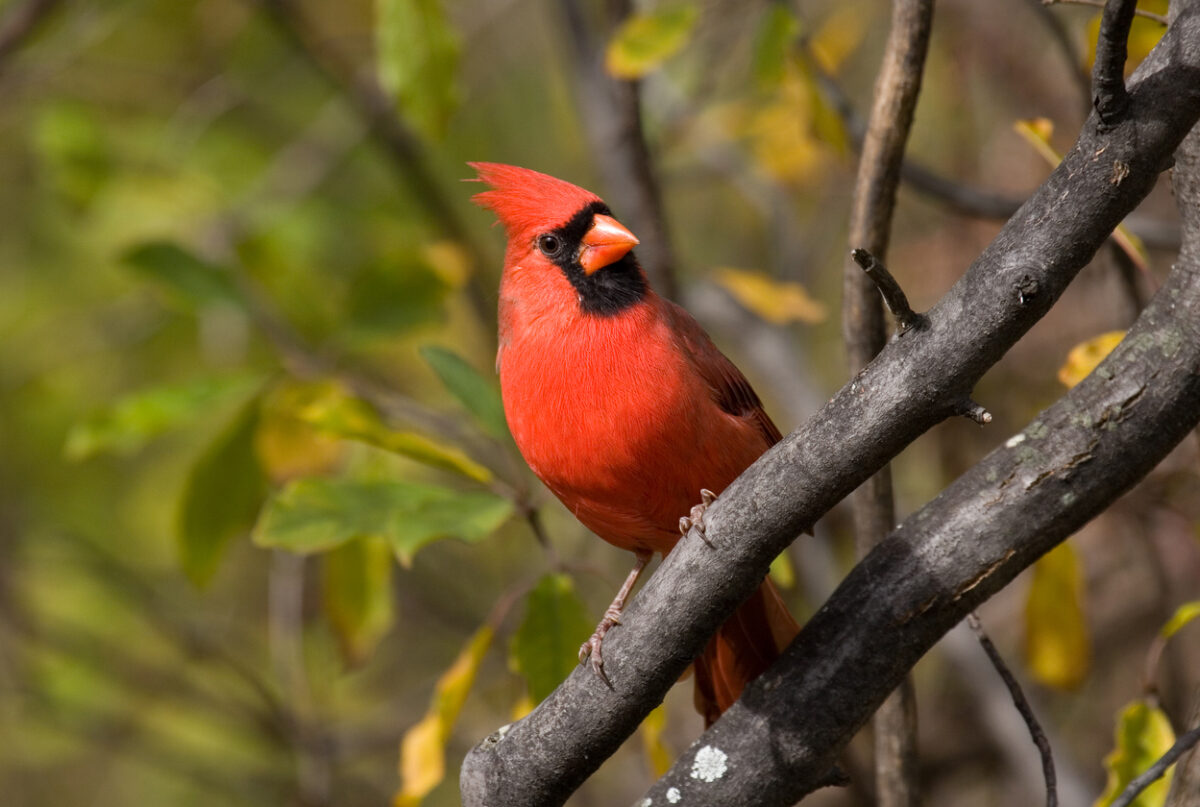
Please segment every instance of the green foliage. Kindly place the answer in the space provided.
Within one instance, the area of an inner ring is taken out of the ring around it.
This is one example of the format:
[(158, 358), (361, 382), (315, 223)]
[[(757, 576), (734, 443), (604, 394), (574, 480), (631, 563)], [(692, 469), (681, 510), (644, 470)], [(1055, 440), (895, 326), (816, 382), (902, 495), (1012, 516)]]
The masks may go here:
[(488, 433), (497, 438), (504, 438), (508, 433), (502, 402), (496, 385), (483, 377), (476, 369), (455, 353), (445, 348), (434, 346), (425, 346), (420, 349), (421, 355), (438, 376), (444, 385), (476, 418)]
[(538, 703), (555, 689), (578, 663), (578, 651), (593, 629), (571, 578), (563, 574), (549, 574), (542, 578), (527, 597), (525, 617), (510, 641), (509, 653), (511, 665), (525, 679), (532, 699)]
[(763, 12), (756, 32), (753, 51), (753, 74), (756, 83), (761, 90), (774, 90), (782, 84), (786, 73), (786, 65), (792, 57), (791, 52), (800, 29), (799, 22), (786, 3), (772, 1)]
[(182, 569), (193, 583), (201, 587), (211, 581), (230, 542), (239, 536), (247, 534), (253, 525), (266, 495), (266, 478), (255, 451), (254, 438), (259, 422), (259, 398), (255, 397), (239, 411), (226, 428), (198, 459), (188, 475), (180, 502), (178, 520), (178, 540)]
[(459, 39), (446, 16), (440, 0), (375, 0), (377, 23), (375, 29), (378, 72), (380, 83), (397, 101), (402, 111), (429, 136), (441, 136), (459, 99), (457, 74), (460, 51)]
[(699, 9), (693, 4), (688, 3), (665, 7), (648, 13), (634, 13), (624, 21), (609, 43), (606, 56), (607, 70), (616, 78), (631, 79), (640, 78), (658, 67), (686, 45), (699, 18)]
[(377, 536), (385, 538), (402, 564), (409, 565), (415, 553), (426, 544), (442, 538), (453, 537), (469, 542), (479, 541), (494, 532), (513, 512), (512, 503), (493, 494), (481, 491), (462, 492), (429, 484), (399, 481), (309, 478), (291, 483), (271, 501), (254, 528), (253, 537), (257, 545), (305, 554), (330, 550), (356, 537)]
[(366, 536), (346, 541), (323, 556), (323, 587), (325, 612), (337, 635), (344, 659), (349, 665), (356, 666), (365, 663), (394, 622), (392, 583), (394, 562), (389, 545), (381, 538)]
[(216, 304), (241, 304), (241, 299), (227, 271), (202, 260), (177, 244), (169, 242), (149, 242), (137, 245), (124, 254), (123, 261), (142, 277), (152, 281), (166, 292), (172, 301), (188, 310)]
[[(1122, 793), (1130, 782), (1153, 764), (1173, 745), (1175, 738), (1169, 720), (1159, 707), (1144, 700), (1138, 700), (1129, 704), (1120, 712), (1115, 732), (1116, 748), (1104, 759), (1108, 777), (1105, 790), (1093, 807), (1107, 807)], [(1150, 785), (1132, 802), (1131, 807), (1163, 807), (1170, 788), (1172, 773), (1169, 769), (1167, 774)]]

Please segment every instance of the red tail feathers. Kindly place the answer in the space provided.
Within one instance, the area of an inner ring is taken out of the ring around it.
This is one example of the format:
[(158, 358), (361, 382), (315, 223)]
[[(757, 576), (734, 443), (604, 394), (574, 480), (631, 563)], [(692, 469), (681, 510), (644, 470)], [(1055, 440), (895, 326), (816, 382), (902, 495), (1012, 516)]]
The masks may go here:
[(717, 631), (695, 663), (695, 706), (705, 719), (706, 728), (714, 723), (719, 716), (737, 700), (746, 685), (765, 671), (778, 657), (799, 631), (799, 626), (786, 607), (773, 583), (767, 577), (760, 586)]

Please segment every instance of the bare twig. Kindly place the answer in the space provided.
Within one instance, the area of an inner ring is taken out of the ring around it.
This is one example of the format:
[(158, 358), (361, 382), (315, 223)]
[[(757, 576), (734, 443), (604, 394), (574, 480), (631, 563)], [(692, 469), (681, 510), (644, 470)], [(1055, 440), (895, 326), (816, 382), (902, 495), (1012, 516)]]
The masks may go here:
[(1014, 705), (1024, 720), (1041, 756), (1044, 776), (1046, 784), (1046, 807), (1056, 807), (1058, 802), (1055, 770), (1051, 747), (1019, 684), (984, 630), (977, 614), (973, 612), (967, 616), (968, 623), (1011, 695)]
[(957, 408), (957, 413), (969, 419), (982, 426), (991, 423), (993, 418), (990, 412), (984, 407), (968, 397), (963, 399), (959, 404)]
[[(1100, 8), (1106, 8), (1105, 0), (1040, 0), (1043, 6), (1060, 5), (1083, 5)], [(1169, 23), (1166, 16), (1140, 9), (1136, 9), (1134, 13), (1139, 16), (1152, 20), (1165, 26)]]
[(1124, 80), (1124, 70), (1127, 57), (1127, 40), (1136, 8), (1136, 0), (1106, 0), (1098, 36), (1093, 74), (1093, 104), (1103, 126), (1114, 126), (1122, 120), (1128, 108), (1129, 97)]
[(0, 23), (0, 72), (2, 72), (11, 56), (20, 49), (58, 7), (62, 4), (63, 0), (28, 0), (23, 3), (12, 5), (9, 12)]
[[(868, 364), (885, 345), (885, 332), (880, 293), (898, 320), (900, 335), (919, 322), (900, 287), (877, 256), (886, 255), (905, 147), (915, 112), (932, 25), (933, 0), (896, 0), (892, 5), (891, 27), (875, 88), (873, 104), (862, 147), (851, 212), (848, 237), (853, 253), (843, 272), (843, 337), (852, 374)], [(911, 679), (907, 677), (879, 709), (874, 720), (876, 790), (878, 802), (886, 807), (900, 807), (919, 803), (917, 768), (916, 705)], [(859, 558), (864, 556), (893, 528), (895, 517), (890, 466), (885, 466), (852, 495), (851, 504)]]
[[(1200, 803), (1200, 746), (1195, 746), (1179, 760), (1173, 776), (1165, 807), (1194, 807)], [(1193, 693), (1193, 704), (1189, 723), (1200, 725), (1200, 686)]]
[(644, 134), (638, 82), (614, 79), (605, 71), (603, 45), (607, 40), (606, 31), (630, 13), (633, 5), (627, 0), (610, 0), (602, 4), (609, 19), (606, 26), (598, 26), (588, 20), (583, 3), (578, 0), (567, 0), (560, 5), (566, 18), (568, 57), (571, 61), (577, 89), (574, 95), (584, 120), (584, 131), (589, 140), (604, 182), (605, 196), (641, 240), (638, 257), (656, 292), (674, 299), (678, 292), (675, 276), (675, 266), (658, 179)]
[(921, 315), (913, 311), (903, 290), (882, 262), (870, 251), (860, 248), (851, 249), (851, 257), (875, 285), (889, 310), (897, 320), (897, 335), (902, 334), (911, 328), (920, 326), (924, 319)]
[(1180, 735), (1169, 750), (1144, 772), (1132, 780), (1118, 798), (1111, 803), (1111, 807), (1128, 807), (1147, 786), (1164, 775), (1167, 769), (1181, 756), (1200, 741), (1200, 725)]

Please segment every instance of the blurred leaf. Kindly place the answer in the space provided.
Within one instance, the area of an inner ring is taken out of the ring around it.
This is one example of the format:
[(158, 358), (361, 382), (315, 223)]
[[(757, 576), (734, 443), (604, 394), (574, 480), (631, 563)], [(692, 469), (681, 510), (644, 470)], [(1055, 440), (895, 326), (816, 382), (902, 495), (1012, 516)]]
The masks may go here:
[(392, 626), (394, 618), (392, 590), (393, 555), (387, 543), (376, 537), (363, 537), (346, 542), (323, 556), (325, 612), (338, 638), (343, 657), (349, 666), (356, 666), (366, 661)]
[(787, 552), (785, 551), (778, 555), (772, 562), (769, 570), (769, 574), (772, 579), (780, 588), (787, 589), (791, 589), (795, 584), (795, 573), (793, 565)]
[[(1049, 142), (1053, 132), (1053, 123), (1044, 117), (1030, 120), (1018, 120), (1014, 125), (1014, 130), (1033, 146), (1038, 153), (1053, 167), (1057, 167), (1062, 158)], [(1112, 238), (1140, 271), (1147, 272), (1149, 268), (1149, 256), (1142, 240), (1121, 223), (1115, 228)], [(1112, 182), (1116, 184), (1124, 180), (1123, 176), (1114, 175)]]
[(666, 723), (666, 716), (665, 703), (661, 703), (647, 715), (640, 728), (642, 743), (650, 768), (654, 778), (662, 777), (670, 769), (673, 759), (673, 755), (663, 741), (663, 734)]
[(1047, 686), (1065, 689), (1077, 687), (1086, 676), (1090, 663), (1090, 641), (1083, 606), (1083, 588), (1082, 575), (1075, 552), (1069, 543), (1064, 542), (1036, 562), (1033, 567), (1033, 575), (1025, 610), (1025, 643), (1027, 663), (1032, 674), (1039, 682)]
[(260, 423), (255, 435), (255, 449), (260, 462), (272, 482), (277, 486), (298, 478), (328, 474), (339, 465), (344, 453), (344, 444), (320, 431), (300, 416), (301, 407), (311, 398), (313, 388), (319, 385), (296, 382), (285, 382), (275, 386), (265, 397), (260, 412)]
[(366, 402), (352, 396), (333, 383), (315, 389), (312, 397), (303, 404), (298, 413), (301, 419), (327, 434), (366, 443), (432, 466), (455, 472), (486, 485), (494, 478), (491, 471), (472, 460), (456, 448), (445, 446), (418, 433), (394, 431), (384, 424), (376, 411)]
[(254, 450), (254, 436), (258, 427), (260, 398), (255, 396), (199, 458), (190, 471), (183, 490), (178, 516), (178, 537), (183, 571), (194, 584), (202, 586), (211, 580), (229, 543), (239, 536), (249, 532), (262, 505), (266, 492), (266, 480)]
[(783, 82), (787, 64), (791, 57), (791, 49), (800, 29), (799, 21), (786, 3), (769, 3), (758, 25), (753, 46), (753, 73), (756, 85), (761, 89), (768, 90), (777, 88)]
[(155, 241), (140, 244), (130, 249), (122, 255), (122, 261), (148, 280), (152, 280), (165, 290), (174, 302), (190, 310), (208, 305), (219, 304), (242, 305), (241, 297), (227, 271), (218, 266), (207, 263), (175, 243)]
[(421, 256), (409, 254), (396, 257), (383, 263), (366, 265), (354, 277), (345, 315), (346, 327), (360, 337), (388, 337), (440, 321), (444, 315), (443, 304), (450, 285), (443, 277), (443, 273)]
[(470, 411), (489, 434), (503, 440), (508, 434), (504, 411), (498, 388), (456, 353), (441, 347), (428, 345), (420, 348), (420, 355), (434, 371), (447, 389)]
[(511, 503), (493, 494), (481, 491), (462, 492), (443, 487), (404, 481), (388, 481), (310, 478), (292, 482), (270, 502), (254, 528), (253, 539), (261, 547), (277, 547), (304, 554), (328, 550), (358, 536), (380, 536), (387, 540), (402, 564), (407, 565), (422, 546), (442, 538), (453, 537), (470, 542), (481, 540), (494, 532), (512, 513)]
[[(1125, 76), (1129, 77), (1136, 68), (1148, 55), (1165, 33), (1167, 26), (1152, 19), (1137, 15), (1133, 20), (1127, 42), (1127, 57), (1124, 69)], [(1087, 47), (1086, 66), (1090, 73), (1094, 67), (1097, 43), (1102, 13), (1097, 13), (1091, 19), (1086, 30)], [(1168, 14), (1168, 0), (1138, 0), (1136, 6), (1140, 10), (1164, 16)]]
[(192, 422), (236, 395), (246, 393), (257, 381), (247, 376), (218, 378), (210, 377), (183, 383), (153, 387), (127, 394), (85, 420), (73, 425), (67, 434), (64, 451), (68, 460), (79, 461), (106, 452), (127, 455), (140, 450), (151, 440), (171, 430)]
[(1192, 620), (1200, 616), (1200, 599), (1181, 604), (1160, 630), (1159, 634), (1162, 639), (1169, 639), (1179, 630)]
[(422, 249), (422, 257), (433, 270), (439, 280), (449, 288), (460, 289), (466, 285), (472, 271), (470, 255), (464, 247), (454, 241), (442, 240), (427, 244)]
[(541, 579), (527, 597), (525, 615), (521, 625), (511, 639), (509, 650), (510, 666), (526, 680), (530, 695), (535, 703), (540, 702), (558, 686), (578, 663), (579, 647), (592, 634), (593, 626), (588, 620), (585, 607), (576, 592), (571, 578), (564, 574), (548, 574)]
[(39, 158), (48, 170), (54, 189), (71, 204), (83, 207), (89, 204), (112, 173), (112, 160), (107, 140), (94, 112), (85, 105), (71, 101), (56, 101), (39, 110), (33, 122), (33, 144)]
[(417, 807), (428, 793), (441, 782), (445, 774), (445, 748), (462, 705), (471, 688), (480, 665), (494, 637), (494, 630), (489, 626), (484, 626), (475, 633), (453, 664), (438, 680), (430, 707), (425, 717), (406, 732), (401, 742), (399, 769), (402, 785), (393, 801), (393, 807)]
[(522, 719), (534, 710), (536, 705), (526, 689), (521, 695), (513, 706), (510, 715), (511, 721), (515, 722)]
[(812, 36), (810, 47), (814, 59), (824, 72), (831, 74), (837, 73), (842, 64), (862, 43), (870, 16), (859, 3), (843, 2), (834, 5)]
[(1057, 379), (1068, 388), (1074, 387), (1095, 369), (1109, 354), (1125, 336), (1125, 331), (1112, 331), (1097, 336), (1078, 344), (1069, 351), (1066, 361), (1058, 370)]
[(459, 100), (457, 77), (460, 52), (459, 39), (446, 16), (440, 0), (376, 0), (376, 53), (379, 82), (385, 91), (396, 100), (403, 113), (428, 137), (441, 137)]
[[(1104, 758), (1108, 776), (1104, 794), (1095, 802), (1093, 807), (1107, 807), (1121, 794), (1129, 783), (1153, 764), (1174, 744), (1175, 737), (1169, 721), (1161, 709), (1144, 700), (1137, 700), (1127, 705), (1120, 713), (1115, 733), (1116, 747)], [(1165, 775), (1148, 786), (1132, 803), (1129, 807), (1161, 807), (1165, 804), (1174, 770), (1169, 768)]]
[(689, 3), (659, 9), (652, 12), (634, 12), (620, 25), (608, 45), (606, 53), (606, 68), (611, 75), (619, 79), (637, 79), (652, 71), (677, 52), (686, 44), (699, 17), (699, 8)]
[(743, 306), (772, 324), (785, 324), (798, 321), (813, 324), (825, 320), (826, 312), (824, 305), (813, 299), (803, 287), (796, 283), (776, 280), (762, 272), (730, 268), (720, 268), (714, 274), (714, 280), (725, 289)]

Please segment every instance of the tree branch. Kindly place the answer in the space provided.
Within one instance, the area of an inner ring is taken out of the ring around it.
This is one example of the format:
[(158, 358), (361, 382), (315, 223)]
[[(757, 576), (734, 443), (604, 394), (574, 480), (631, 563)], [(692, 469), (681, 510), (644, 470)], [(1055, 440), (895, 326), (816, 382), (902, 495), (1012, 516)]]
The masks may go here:
[[(950, 415), (979, 379), (1050, 307), (1117, 225), (1154, 186), (1158, 173), (1200, 114), (1200, 5), (1192, 0), (1134, 76), (1126, 121), (1101, 133), (1092, 118), (1064, 160), (929, 315), (930, 326), (895, 339), (806, 424), (770, 450), (725, 491), (705, 516), (710, 547), (693, 535), (681, 541), (625, 612), (624, 623), (606, 638), (606, 668), (613, 686), (604, 688), (588, 670), (577, 670), (530, 715), (475, 747), (464, 762), (461, 780), (464, 804), (559, 805), (634, 729), (672, 686), (715, 629), (764, 577), (773, 558), (814, 521), (928, 428)], [(1065, 457), (1035, 449), (1034, 442), (1003, 449), (977, 469), (989, 487), (1022, 470), (1021, 457), (1068, 463), (1097, 436), (1069, 416), (1130, 415), (1114, 431), (1105, 431), (1078, 473), (1103, 477), (1087, 494), (1063, 504), (1070, 490), (1055, 473), (1037, 485), (1009, 484), (995, 493), (1020, 503), (1000, 509), (1010, 520), (983, 542), (975, 536), (983, 513), (976, 508), (965, 521), (951, 521), (945, 509), (924, 510), (914, 523), (938, 529), (933, 538), (909, 547), (903, 533), (888, 540), (852, 573), (853, 582), (808, 625), (786, 657), (811, 666), (807, 679), (825, 686), (787, 690), (770, 671), (712, 730), (724, 738), (743, 736), (762, 740), (755, 763), (777, 764), (795, 778), (777, 786), (799, 793), (828, 771), (836, 750), (934, 639), (1055, 541), (1054, 533), (1082, 522), (1095, 509), (1125, 488), (1191, 425), (1170, 403), (1194, 418), (1200, 411), (1192, 363), (1185, 373), (1164, 367), (1127, 413), (1122, 403), (1132, 393), (1067, 412), (1063, 437), (1081, 440)], [(1157, 296), (1160, 301), (1179, 293), (1178, 313), (1192, 317), (1160, 328), (1161, 306), (1151, 305), (1142, 316), (1148, 327), (1125, 342), (1145, 354), (1155, 338), (1179, 346), (1178, 357), (1200, 346), (1200, 313), (1182, 307), (1194, 272), (1182, 268)], [(1030, 505), (1061, 509), (1050, 531), (1028, 536)], [(1137, 362), (1124, 366), (1134, 348), (1118, 349), (1109, 360), (1120, 391), (1134, 378)], [(690, 780), (689, 772), (700, 743), (653, 792)], [(778, 707), (803, 724), (763, 739)], [(1074, 389), (1072, 401), (1103, 392), (1095, 375)], [(1153, 426), (1129, 445), (1116, 443), (1144, 421), (1143, 413), (1153, 414)], [(779, 768), (755, 777), (755, 793), (776, 785)], [(853, 634), (881, 644), (854, 654), (845, 639)], [(926, 612), (897, 628), (903, 602)], [(745, 765), (720, 782), (722, 791), (751, 770)], [(1116, 161), (1130, 168), (1120, 183), (1113, 182)], [(838, 682), (848, 660), (854, 661), (854, 677)], [(754, 710), (764, 715), (760, 725), (744, 725)]]
[[(874, 92), (874, 99), (861, 152), (847, 236), (852, 251), (843, 268), (843, 335), (851, 374), (868, 364), (885, 345), (885, 326), (880, 296), (899, 321), (898, 332), (902, 333), (918, 322), (902, 290), (882, 263), (887, 249), (906, 144), (915, 112), (932, 25), (933, 0), (895, 0), (892, 5), (891, 27)], [(882, 807), (901, 807), (918, 804), (916, 701), (911, 679), (907, 677), (879, 709), (874, 720), (875, 783), (877, 798)], [(890, 466), (885, 465), (850, 497), (858, 557), (864, 556), (890, 531), (896, 519)]]
[(0, 72), (2, 72), (8, 61), (36, 32), (55, 10), (62, 4), (62, 0), (27, 0), (26, 2), (12, 6), (9, 12), (0, 23)]
[(1128, 94), (1124, 81), (1124, 70), (1127, 57), (1127, 40), (1136, 9), (1137, 0), (1107, 0), (1102, 15), (1093, 70), (1093, 104), (1103, 126), (1115, 126), (1128, 110)]

